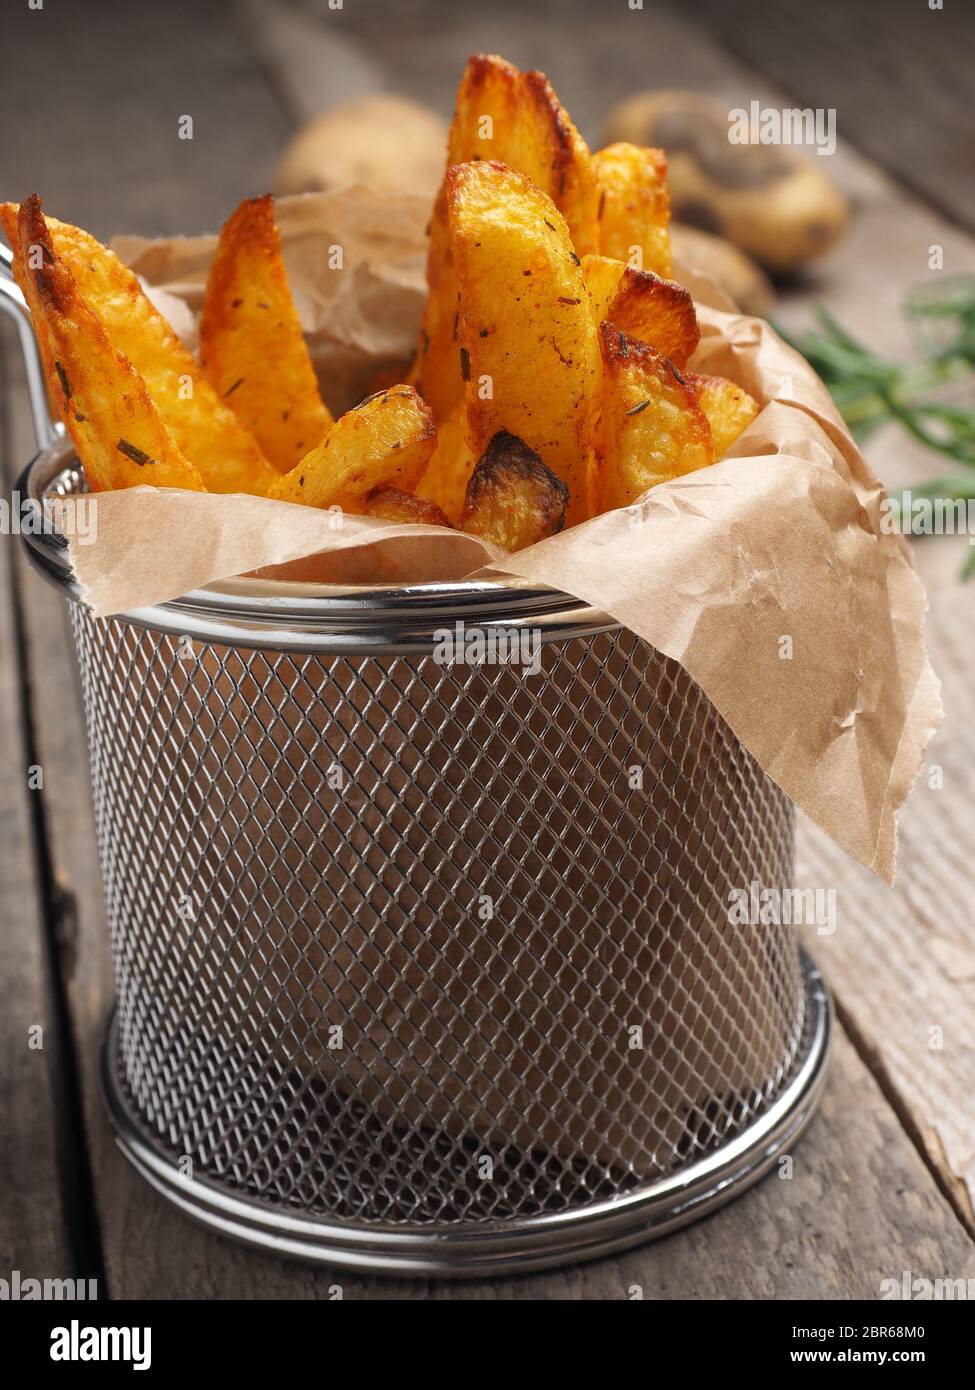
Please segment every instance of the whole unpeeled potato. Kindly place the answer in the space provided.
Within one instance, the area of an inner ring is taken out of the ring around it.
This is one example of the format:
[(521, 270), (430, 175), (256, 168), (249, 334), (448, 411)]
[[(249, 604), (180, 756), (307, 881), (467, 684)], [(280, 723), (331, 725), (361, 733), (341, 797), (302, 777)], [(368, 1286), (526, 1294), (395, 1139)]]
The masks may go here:
[(682, 266), (709, 274), (744, 313), (766, 318), (774, 305), (775, 293), (769, 278), (757, 264), (737, 246), (722, 238), (683, 223), (671, 222), (670, 227), (670, 240), (675, 261)]
[(666, 149), (671, 200), (674, 218), (725, 238), (774, 272), (790, 272), (829, 249), (843, 232), (848, 218), (848, 203), (823, 168), (824, 159), (802, 156), (788, 145), (734, 144), (729, 139), (729, 107), (720, 101), (695, 92), (643, 92), (624, 99), (608, 114), (603, 133), (605, 143), (624, 141)]
[(443, 175), (448, 124), (434, 112), (404, 97), (377, 94), (329, 109), (308, 123), (292, 140), (282, 159), (275, 184), (281, 194), (326, 190), (360, 182), (378, 192), (435, 192)]

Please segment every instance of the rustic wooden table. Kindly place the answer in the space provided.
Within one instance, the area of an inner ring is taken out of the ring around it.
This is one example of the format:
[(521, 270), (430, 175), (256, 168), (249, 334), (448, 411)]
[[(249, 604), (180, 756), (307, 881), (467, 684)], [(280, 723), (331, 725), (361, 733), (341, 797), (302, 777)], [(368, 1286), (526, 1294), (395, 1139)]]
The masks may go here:
[[(153, 233), (214, 229), (241, 196), (267, 187), (288, 130), (325, 104), (375, 89), (398, 89), (448, 111), (465, 55), (486, 48), (547, 70), (586, 135), (594, 139), (610, 101), (641, 86), (690, 86), (728, 96), (836, 107), (843, 144), (830, 165), (857, 205), (847, 241), (779, 301), (782, 321), (801, 325), (819, 300), (874, 347), (892, 355), (909, 349), (898, 306), (905, 289), (928, 276), (928, 246), (942, 244), (948, 271), (975, 268), (975, 178), (968, 101), (973, 15), (916, 4), (696, 3), (693, 23), (679, 4), (467, 4), (409, 0), (331, 8), (326, 0), (196, 4), (174, 0), (164, 7), (111, 3), (7, 9), (2, 22), (13, 69), (0, 88), (4, 198), (41, 190), (49, 209), (104, 236), (120, 230)], [(975, 964), (971, 806), (975, 791), (974, 649), (964, 615), (975, 594), (957, 583), (965, 540), (919, 542), (914, 556), (930, 593), (929, 647), (943, 682), (948, 715), (928, 758), (943, 769), (943, 788), (923, 773), (902, 819), (899, 884), (891, 892), (803, 825), (801, 867), (809, 882), (838, 889), (839, 930), (812, 945), (836, 995), (840, 1025), (826, 1097), (787, 1182), (773, 1175), (708, 1221), (623, 1256), (543, 1275), (487, 1283), (391, 1282), (342, 1275), (345, 1297), (465, 1299), (624, 1298), (634, 1284), (649, 1298), (877, 1298), (881, 1280), (903, 1274), (975, 1278)], [(163, 1204), (117, 1154), (97, 1089), (97, 1057), (112, 991), (78, 699), (62, 601), (25, 569), (17, 542), (7, 540), (0, 606), (0, 745), (6, 752), (0, 795), (0, 1098), (0, 1269), (42, 1275), (96, 1275), (111, 1298), (327, 1298), (337, 1275), (245, 1251), (200, 1229)], [(4, 328), (3, 467), (12, 481), (33, 450), (15, 338)], [(893, 432), (872, 441), (869, 456), (889, 484), (908, 483), (937, 465)], [(176, 139), (178, 118), (194, 115), (194, 141)], [(44, 1050), (28, 1047), (29, 1029), (44, 1026)], [(43, 790), (29, 787), (31, 767), (43, 767)]]

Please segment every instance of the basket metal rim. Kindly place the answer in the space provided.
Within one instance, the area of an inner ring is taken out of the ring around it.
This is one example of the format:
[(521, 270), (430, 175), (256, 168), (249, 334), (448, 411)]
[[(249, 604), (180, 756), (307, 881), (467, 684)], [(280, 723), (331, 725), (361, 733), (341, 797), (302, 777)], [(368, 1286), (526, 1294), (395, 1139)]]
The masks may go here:
[(488, 1277), (536, 1270), (592, 1259), (663, 1236), (717, 1209), (757, 1182), (805, 1131), (817, 1108), (824, 1086), (834, 1027), (832, 1004), (823, 977), (804, 948), (799, 953), (808, 1024), (804, 1049), (793, 1077), (774, 1102), (736, 1137), (694, 1163), (622, 1195), (553, 1214), (465, 1225), (356, 1223), (276, 1209), (253, 1198), (232, 1194), (211, 1180), (184, 1176), (144, 1125), (126, 1097), (118, 1063), (117, 1020), (113, 1014), (106, 1031), (102, 1060), (102, 1092), (119, 1149), (137, 1171), (161, 1196), (194, 1220), (236, 1241), (277, 1254), (355, 1272), (397, 1277)]
[[(372, 650), (401, 651), (430, 646), (436, 632), (457, 621), (475, 625), (536, 628), (542, 641), (559, 640), (620, 628), (618, 621), (570, 594), (511, 576), (507, 581), (479, 580), (416, 584), (340, 586), (243, 577), (213, 583), (173, 599), (115, 615), (118, 620), (211, 642), (298, 651)], [(72, 602), (84, 598), (67, 562), (65, 541), (44, 520), (43, 498), (59, 475), (79, 471), (70, 439), (61, 437), (34, 457), (18, 479), (17, 490), (38, 521), (21, 536), (34, 567)]]

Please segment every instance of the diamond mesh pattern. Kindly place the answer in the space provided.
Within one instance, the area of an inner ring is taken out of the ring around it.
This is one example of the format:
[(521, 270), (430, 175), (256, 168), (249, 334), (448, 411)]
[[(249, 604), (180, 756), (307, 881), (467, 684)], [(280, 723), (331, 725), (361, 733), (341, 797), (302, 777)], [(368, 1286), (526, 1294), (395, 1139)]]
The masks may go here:
[(85, 701), (98, 836), (117, 978), (120, 1058), (130, 1101), (165, 1151), (228, 1190), (272, 1205), (351, 1221), (474, 1223), (562, 1210), (633, 1189), (719, 1148), (773, 1102), (793, 1073), (805, 1023), (797, 944), (792, 928), (727, 925), (730, 888), (788, 885), (792, 873), (793, 811), (682, 669), (624, 630), (545, 644), (541, 675), (523, 677), (515, 667), (442, 667), (426, 656), (330, 658), (187, 643), (71, 606)]

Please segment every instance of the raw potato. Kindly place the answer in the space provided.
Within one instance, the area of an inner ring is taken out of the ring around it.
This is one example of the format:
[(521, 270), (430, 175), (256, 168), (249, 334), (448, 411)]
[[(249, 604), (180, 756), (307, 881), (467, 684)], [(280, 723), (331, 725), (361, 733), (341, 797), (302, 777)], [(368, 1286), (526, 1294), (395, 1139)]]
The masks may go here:
[(605, 322), (600, 325), (604, 377), (597, 445), (596, 508), (599, 512), (631, 504), (652, 486), (711, 464), (714, 460), (710, 425), (687, 379), (652, 347), (626, 338), (616, 325)]
[(669, 226), (674, 260), (689, 270), (703, 272), (712, 278), (743, 313), (767, 318), (774, 305), (775, 293), (771, 282), (755, 261), (739, 248), (723, 238), (673, 220)]
[[(264, 494), (278, 475), (264, 457), (256, 441), (209, 384), (190, 352), (146, 297), (136, 276), (109, 250), (88, 233), (50, 218), (48, 223), (55, 250), (75, 279), (79, 294), (101, 322), (113, 346), (123, 353), (143, 380), (150, 397), (181, 453), (194, 464), (209, 491)], [(15, 233), (17, 205), (0, 204), (0, 221), (9, 240)]]
[(368, 497), (363, 508), (365, 515), (403, 523), (432, 525), (450, 528), (451, 524), (444, 512), (434, 502), (394, 487), (381, 487)]
[(598, 209), (600, 254), (625, 262), (634, 269), (648, 270), (667, 278), (672, 272), (669, 226), (668, 162), (663, 150), (621, 142), (609, 146), (592, 155), (600, 192)]
[[(578, 254), (597, 251), (598, 191), (591, 154), (545, 76), (537, 71), (524, 73), (498, 56), (479, 54), (470, 58), (458, 88), (456, 106), (448, 143), (447, 166), (479, 160), (498, 160), (530, 179), (543, 193), (547, 193), (566, 218)], [(463, 396), (456, 337), (457, 281), (450, 250), (447, 223), (446, 189), (443, 185), (436, 200), (430, 226), (427, 272), (429, 292), (422, 323), (417, 356), (410, 378), (430, 404), (439, 424)]]
[(334, 419), (323, 403), (286, 276), (271, 194), (244, 200), (223, 227), (209, 274), (200, 322), (200, 361), (207, 379), (256, 439), (268, 460), (280, 472), (287, 472), (324, 438)]
[(113, 346), (98, 316), (86, 303), (67, 265), (56, 253), (37, 195), (32, 195), (21, 205), (15, 237), (17, 275), (50, 360), (56, 403), (73, 441), (92, 491), (99, 491), (139, 485), (205, 490), (198, 471), (182, 454), (158, 413), (142, 380), (126, 357)]
[(671, 201), (675, 217), (726, 239), (773, 271), (788, 274), (829, 249), (844, 232), (850, 212), (845, 198), (822, 168), (828, 160), (808, 157), (784, 145), (734, 144), (729, 139), (728, 105), (696, 92), (642, 92), (621, 102), (606, 119), (605, 139), (661, 145), (668, 150)]
[(280, 194), (293, 194), (362, 184), (378, 193), (434, 193), (442, 178), (448, 127), (439, 114), (404, 97), (390, 94), (374, 94), (327, 109), (307, 123), (288, 145), (277, 174), (276, 187)]
[(460, 292), (458, 339), (467, 400), (468, 442), (480, 454), (498, 430), (507, 430), (526, 442), (570, 489), (569, 523), (585, 520), (588, 513), (588, 473), (600, 368), (598, 338), (591, 303), (565, 221), (549, 199), (521, 175), (498, 163), (485, 161), (452, 167), (447, 177), (449, 227)]
[(268, 494), (271, 498), (318, 507), (338, 507), (350, 513), (360, 513), (368, 497), (380, 487), (393, 487), (409, 493), (415, 490), (436, 444), (436, 430), (429, 408), (412, 387), (400, 386), (376, 393), (338, 419), (323, 442), (311, 452), (289, 473), (279, 478)]
[(509, 551), (517, 551), (563, 529), (569, 496), (565, 485), (522, 440), (505, 431), (499, 431), (492, 439), (470, 478), (459, 529), (492, 542)]
[(583, 258), (583, 271), (597, 321), (610, 320), (628, 335), (653, 346), (680, 367), (684, 366), (699, 343), (700, 332), (695, 309), (690, 294), (674, 281), (666, 280), (650, 272), (634, 270), (615, 260), (600, 256)]
[(720, 460), (743, 431), (758, 416), (761, 406), (749, 393), (726, 378), (688, 373), (686, 378), (708, 420), (712, 434), (714, 461)]
[(464, 504), (467, 485), (476, 463), (476, 459), (466, 440), (466, 406), (462, 400), (438, 427), (437, 444), (428, 466), (416, 490), (418, 497), (431, 501), (441, 508), (452, 524), (456, 524)]

